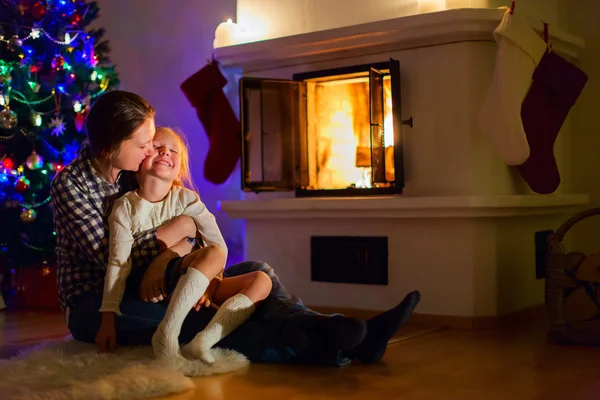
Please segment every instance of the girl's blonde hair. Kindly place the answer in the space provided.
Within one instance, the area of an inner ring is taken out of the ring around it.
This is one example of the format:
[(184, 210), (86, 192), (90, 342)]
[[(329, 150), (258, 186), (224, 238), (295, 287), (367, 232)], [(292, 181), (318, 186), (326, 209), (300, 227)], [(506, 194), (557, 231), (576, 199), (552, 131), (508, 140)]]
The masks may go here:
[(180, 157), (181, 161), (180, 172), (180, 179), (175, 180), (173, 184), (185, 187), (192, 190), (197, 191), (197, 189), (192, 178), (189, 162), (189, 153), (187, 140), (184, 133), (179, 129), (161, 126), (156, 127), (156, 134), (161, 133), (168, 133), (174, 135), (178, 139), (180, 147)]

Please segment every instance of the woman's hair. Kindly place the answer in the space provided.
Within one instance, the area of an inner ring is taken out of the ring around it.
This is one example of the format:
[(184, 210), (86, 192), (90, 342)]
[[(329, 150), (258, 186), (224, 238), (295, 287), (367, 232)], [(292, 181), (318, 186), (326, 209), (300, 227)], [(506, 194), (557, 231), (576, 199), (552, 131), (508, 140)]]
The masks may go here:
[(197, 191), (197, 189), (192, 178), (189, 162), (189, 153), (187, 139), (181, 130), (168, 127), (160, 126), (156, 128), (156, 136), (160, 133), (169, 133), (173, 135), (178, 139), (180, 147), (180, 158), (181, 162), (180, 171), (180, 180), (175, 180), (173, 184), (185, 187), (192, 190)]
[(87, 117), (86, 126), (92, 157), (106, 156), (117, 151), (123, 141), (129, 139), (136, 130), (149, 118), (154, 117), (155, 110), (147, 101), (137, 94), (120, 90), (112, 90), (101, 95), (92, 106)]

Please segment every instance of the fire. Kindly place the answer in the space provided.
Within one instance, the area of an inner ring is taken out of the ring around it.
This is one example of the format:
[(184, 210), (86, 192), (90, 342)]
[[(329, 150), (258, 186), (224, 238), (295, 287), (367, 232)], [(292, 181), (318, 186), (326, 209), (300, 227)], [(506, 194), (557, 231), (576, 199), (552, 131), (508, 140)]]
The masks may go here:
[[(317, 158), (316, 183), (316, 189), (343, 189), (353, 186), (357, 188), (370, 188), (372, 171), (371, 164), (371, 148), (369, 106), (369, 89), (368, 78), (360, 78), (326, 82), (315, 86), (315, 98), (316, 122), (315, 126)], [(384, 83), (384, 139), (386, 163), (386, 180), (394, 181), (393, 151), (394, 137), (391, 105), (391, 91), (390, 78), (385, 78)]]

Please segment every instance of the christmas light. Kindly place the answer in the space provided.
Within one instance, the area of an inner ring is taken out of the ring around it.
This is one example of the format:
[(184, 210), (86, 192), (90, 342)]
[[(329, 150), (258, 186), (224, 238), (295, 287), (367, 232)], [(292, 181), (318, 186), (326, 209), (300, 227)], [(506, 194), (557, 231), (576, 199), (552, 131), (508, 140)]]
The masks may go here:
[[(56, 235), (52, 227), (49, 206), (49, 185), (54, 175), (75, 158), (85, 137), (84, 124), (86, 113), (95, 99), (111, 87), (118, 86), (118, 77), (106, 54), (106, 46), (95, 47), (95, 43), (104, 43), (102, 30), (89, 31), (89, 25), (98, 13), (97, 2), (89, 0), (16, 0), (3, 3), (6, 12), (0, 18), (0, 34), (6, 39), (1, 39), (0, 45), (5, 51), (0, 52), (0, 126), (0, 206), (0, 215), (6, 215), (6, 234), (14, 233), (14, 238), (4, 235), (0, 241), (0, 250), (10, 238), (11, 245), (7, 252), (14, 252), (14, 262), (25, 268), (38, 251), (46, 256), (55, 246)], [(101, 58), (103, 62), (100, 70), (95, 68)], [(11, 216), (14, 211), (18, 218)], [(29, 224), (25, 228), (19, 224)]]
[(34, 126), (39, 127), (42, 125), (42, 115), (34, 111), (32, 111), (30, 117), (31, 121)]

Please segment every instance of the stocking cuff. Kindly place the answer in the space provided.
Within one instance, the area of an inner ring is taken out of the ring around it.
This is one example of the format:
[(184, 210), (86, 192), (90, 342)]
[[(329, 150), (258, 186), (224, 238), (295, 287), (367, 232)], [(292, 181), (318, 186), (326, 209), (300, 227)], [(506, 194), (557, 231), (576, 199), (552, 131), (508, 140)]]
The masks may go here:
[(561, 101), (565, 104), (572, 106), (575, 102), (586, 84), (588, 77), (582, 70), (556, 54), (552, 52), (548, 52), (542, 59), (540, 63), (534, 72), (533, 79), (542, 83), (556, 92), (560, 93)]
[(209, 92), (215, 89), (221, 89), (226, 85), (227, 81), (221, 72), (216, 62), (212, 62), (201, 69), (185, 80), (181, 85), (181, 89), (190, 103), (196, 108), (199, 108), (206, 100)]
[(536, 65), (539, 63), (547, 48), (546, 44), (532, 28), (527, 23), (524, 19), (515, 14), (510, 14), (510, 10), (507, 9), (501, 22), (493, 33), (495, 39), (498, 44), (503, 40), (508, 40), (523, 50), (526, 54), (530, 56)]

